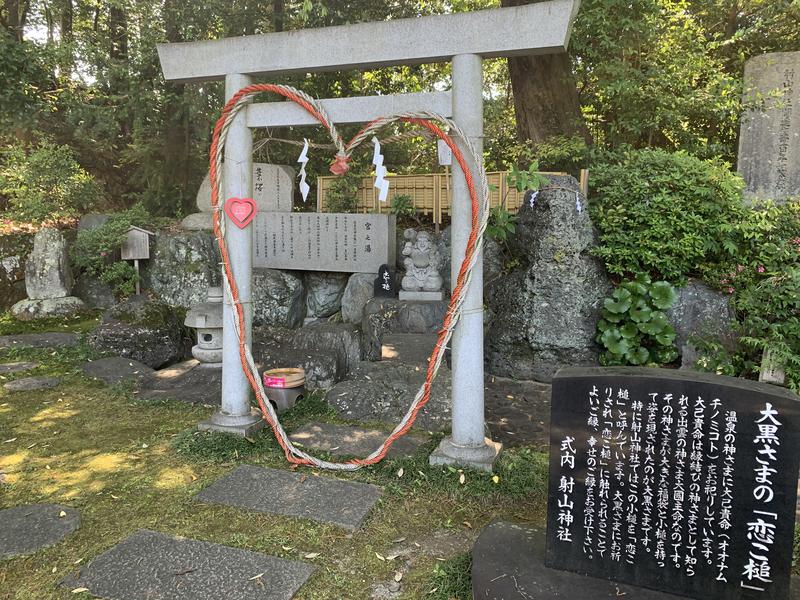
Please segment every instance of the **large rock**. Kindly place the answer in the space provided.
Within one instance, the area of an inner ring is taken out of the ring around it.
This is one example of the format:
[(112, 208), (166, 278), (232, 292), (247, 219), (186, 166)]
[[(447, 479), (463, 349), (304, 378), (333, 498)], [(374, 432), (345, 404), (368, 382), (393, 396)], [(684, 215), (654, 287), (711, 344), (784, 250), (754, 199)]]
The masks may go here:
[(341, 304), (342, 318), (345, 323), (351, 323), (360, 324), (363, 318), (365, 305), (374, 297), (374, 287), (375, 275), (371, 274), (357, 273), (350, 276), (342, 297)]
[(11, 307), (15, 303), (25, 298), (24, 265), (24, 261), (17, 255), (0, 257), (0, 310), (4, 310)]
[(181, 359), (185, 350), (183, 331), (181, 320), (174, 310), (165, 303), (150, 301), (142, 296), (135, 296), (127, 301), (112, 308), (105, 313), (99, 326), (88, 337), (89, 345), (97, 350), (139, 361), (152, 368), (158, 368)]
[[(483, 279), (484, 295), (488, 298), (491, 293), (492, 285), (502, 274), (504, 263), (504, 257), (502, 248), (494, 239), (484, 236), (483, 253)], [(441, 231), (437, 239), (437, 249), (443, 261), (439, 271), (444, 281), (443, 288), (449, 293), (451, 287), (451, 227), (447, 227)]]
[(364, 341), (364, 356), (366, 360), (377, 361), (381, 359), (381, 351), (383, 336), (394, 333), (415, 333), (419, 334), (436, 333), (441, 329), (448, 304), (444, 301), (431, 302), (419, 301), (402, 301), (390, 298), (374, 298), (368, 302), (364, 309), (364, 316), (362, 322), (362, 333)]
[(159, 300), (171, 306), (179, 306), (187, 308), (206, 300), (208, 286), (220, 285), (221, 274), (219, 265), (221, 260), (217, 244), (211, 232), (203, 231), (185, 231), (181, 232), (161, 231), (155, 235), (155, 243), (151, 260), (146, 262), (143, 272), (144, 287), (149, 288)]
[(342, 297), (350, 275), (346, 273), (316, 272), (308, 272), (306, 276), (307, 314), (309, 318), (322, 318), (331, 316), (341, 310), (342, 302)]
[(25, 282), (27, 297), (32, 300), (40, 300), (66, 297), (70, 295), (73, 282), (72, 275), (70, 268), (66, 241), (64, 237), (58, 230), (50, 228), (43, 228), (35, 235), (33, 250), (27, 260), (25, 272)]
[[(601, 262), (588, 255), (597, 238), (587, 211), (576, 207), (577, 182), (571, 177), (550, 176), (551, 187), (540, 191), (533, 206), (526, 200), (519, 212), (516, 233), (509, 241), (510, 249), (521, 265), (496, 282), (487, 330), (487, 366), (490, 373), (514, 378), (549, 381), (557, 370), (563, 366), (596, 365), (598, 352), (594, 339), (602, 301), (612, 289)], [(585, 200), (581, 198), (581, 206), (585, 208)]]
[(110, 286), (102, 282), (99, 278), (83, 273), (76, 279), (74, 291), (75, 296), (79, 298), (88, 306), (95, 309), (100, 309), (104, 310), (112, 307), (117, 303), (117, 299), (113, 291)]
[(302, 278), (291, 272), (271, 269), (254, 269), (252, 284), (253, 312), (253, 321), (255, 325), (260, 326), (264, 325), (294, 328), (300, 327), (306, 314), (305, 291)]
[(293, 341), (294, 332), (285, 328), (275, 327), (262, 327), (253, 329), (253, 356), (262, 371), (277, 368), (302, 368), (306, 372), (306, 389), (329, 388), (342, 379), (347, 374), (339, 370), (341, 361), (335, 351), (319, 349), (307, 350), (296, 347)]
[(340, 377), (344, 376), (356, 367), (363, 357), (363, 352), (361, 344), (361, 335), (356, 326), (348, 324), (323, 323), (311, 324), (298, 330), (292, 337), (292, 345), (296, 348), (313, 354), (320, 351), (334, 353), (337, 358), (337, 372)]
[(665, 313), (676, 332), (676, 345), (683, 358), (683, 364), (688, 367), (693, 365), (697, 357), (694, 347), (689, 343), (690, 335), (695, 334), (703, 338), (724, 342), (731, 340), (734, 336), (733, 325), (735, 318), (730, 302), (730, 296), (715, 290), (696, 280), (690, 280), (685, 287), (678, 289), (678, 301)]
[(75, 315), (86, 310), (86, 305), (79, 298), (71, 296), (66, 297), (34, 300), (28, 299), (21, 300), (12, 306), (11, 312), (18, 320), (27, 321), (41, 318), (58, 317), (65, 317)]

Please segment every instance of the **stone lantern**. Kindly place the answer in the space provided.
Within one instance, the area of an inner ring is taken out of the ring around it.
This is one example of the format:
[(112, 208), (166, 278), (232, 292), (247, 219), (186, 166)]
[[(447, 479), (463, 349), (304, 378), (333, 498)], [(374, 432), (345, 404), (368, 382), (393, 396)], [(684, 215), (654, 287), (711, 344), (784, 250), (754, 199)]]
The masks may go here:
[(210, 367), (222, 367), (223, 320), (222, 313), (222, 287), (208, 287), (207, 301), (191, 308), (187, 314), (184, 324), (197, 330), (197, 337), (198, 343), (192, 347), (192, 354), (202, 365)]

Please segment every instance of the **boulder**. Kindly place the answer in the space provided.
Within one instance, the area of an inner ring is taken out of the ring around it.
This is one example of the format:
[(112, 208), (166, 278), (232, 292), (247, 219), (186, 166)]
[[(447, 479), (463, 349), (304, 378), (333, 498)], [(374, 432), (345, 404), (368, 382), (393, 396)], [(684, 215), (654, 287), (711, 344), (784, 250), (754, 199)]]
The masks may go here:
[(315, 354), (320, 351), (333, 353), (337, 358), (337, 377), (342, 378), (357, 366), (362, 359), (363, 355), (361, 343), (361, 334), (356, 326), (349, 324), (340, 324), (323, 322), (312, 324), (297, 330), (292, 337), (292, 346), (300, 350)]
[(24, 321), (28, 321), (40, 318), (59, 317), (65, 317), (75, 315), (86, 310), (86, 306), (83, 301), (76, 297), (68, 296), (67, 297), (35, 300), (25, 299), (18, 302), (11, 307), (11, 313), (18, 319)]
[(428, 302), (424, 301), (402, 301), (391, 298), (372, 298), (365, 307), (361, 326), (362, 331), (365, 359), (371, 361), (379, 361), (381, 357), (382, 340), (384, 335), (394, 333), (416, 333), (420, 334), (435, 333), (441, 329), (447, 308), (447, 301)]
[(151, 290), (159, 300), (171, 306), (180, 306), (186, 308), (205, 301), (209, 286), (220, 285), (221, 273), (219, 265), (221, 260), (217, 244), (211, 232), (205, 231), (159, 231), (156, 236), (151, 260), (145, 262), (142, 274), (143, 286)]
[(356, 273), (350, 276), (344, 291), (341, 302), (342, 318), (345, 323), (351, 323), (360, 324), (363, 318), (365, 305), (374, 297), (374, 288), (375, 274)]
[(136, 296), (110, 309), (104, 314), (100, 324), (88, 337), (88, 344), (96, 350), (138, 361), (152, 368), (157, 368), (180, 360), (183, 356), (185, 349), (182, 321), (172, 307), (164, 303), (150, 300), (143, 296)]
[(0, 257), (0, 310), (4, 310), (11, 307), (15, 303), (25, 298), (24, 262), (19, 255)]
[(284, 328), (276, 327), (263, 327), (253, 329), (253, 355), (256, 362), (262, 371), (277, 368), (303, 368), (307, 377), (305, 385), (307, 389), (328, 389), (343, 378), (345, 374), (339, 371), (340, 359), (334, 351), (318, 349), (313, 351), (296, 348), (292, 340), (294, 335), (292, 331)]
[(307, 318), (322, 318), (331, 316), (341, 310), (342, 297), (350, 275), (346, 273), (316, 272), (308, 272), (305, 278), (307, 314)]
[(209, 213), (194, 213), (186, 216), (181, 222), (181, 228), (185, 230), (194, 231), (212, 230), (213, 226), (212, 213), (208, 212)]
[(685, 287), (678, 289), (678, 299), (674, 305), (665, 312), (676, 333), (676, 344), (684, 366), (691, 367), (697, 362), (697, 351), (688, 341), (693, 333), (703, 338), (724, 342), (730, 341), (734, 337), (733, 326), (735, 316), (731, 307), (729, 295), (711, 288), (699, 281), (690, 279)]
[(117, 299), (113, 291), (110, 286), (102, 282), (99, 278), (83, 273), (76, 280), (74, 290), (75, 296), (79, 298), (88, 306), (94, 309), (100, 309), (104, 310), (113, 306), (117, 303)]
[(519, 211), (516, 232), (509, 240), (510, 251), (520, 262), (519, 266), (495, 281), (491, 310), (487, 324), (486, 349), (487, 368), (492, 374), (520, 379), (550, 381), (555, 372), (563, 366), (596, 365), (599, 351), (594, 341), (602, 301), (611, 292), (611, 285), (601, 263), (588, 253), (597, 242), (597, 236), (585, 207), (585, 199), (580, 198), (580, 211), (577, 205), (579, 187), (574, 178), (566, 176), (550, 176), (550, 185), (539, 192), (532, 207), (528, 198)]
[(253, 324), (259, 326), (278, 326), (290, 328), (296, 328), (302, 325), (306, 313), (305, 290), (302, 279), (292, 272), (261, 268), (255, 268), (253, 272), (252, 287), (253, 309)]
[(27, 297), (32, 300), (40, 300), (66, 297), (70, 295), (73, 282), (72, 275), (70, 268), (66, 241), (64, 237), (58, 230), (50, 228), (42, 228), (34, 238), (33, 250), (27, 259), (25, 271), (25, 282)]

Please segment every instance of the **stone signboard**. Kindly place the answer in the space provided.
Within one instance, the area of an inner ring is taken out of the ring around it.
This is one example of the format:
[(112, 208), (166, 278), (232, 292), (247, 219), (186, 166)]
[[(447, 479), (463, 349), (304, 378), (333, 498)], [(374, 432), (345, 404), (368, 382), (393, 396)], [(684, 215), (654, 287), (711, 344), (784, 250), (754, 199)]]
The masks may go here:
[(746, 181), (746, 194), (750, 197), (779, 200), (800, 195), (800, 51), (765, 54), (749, 59), (745, 67), (745, 102), (756, 106), (744, 114), (742, 119), (737, 169)]
[[(253, 198), (256, 202), (259, 211), (283, 212), (291, 212), (293, 208), (294, 180), (294, 170), (287, 166), (262, 163), (253, 163), (253, 176), (252, 180), (253, 190)], [(197, 207), (202, 212), (211, 212), (211, 193), (210, 174), (207, 173), (197, 194)]]
[(308, 213), (258, 213), (253, 221), (253, 237), (254, 243), (253, 266), (267, 268), (359, 273), (376, 273), (382, 264), (395, 264), (395, 217), (391, 215), (368, 214)]
[(800, 446), (800, 399), (788, 390), (745, 380), (649, 368), (563, 369), (553, 379), (546, 565), (695, 598), (722, 600), (751, 598), (788, 599), (789, 593)]
[(374, 297), (384, 297), (393, 298), (397, 296), (397, 288), (395, 275), (389, 268), (388, 264), (382, 264), (378, 271), (378, 275), (374, 281), (373, 290)]

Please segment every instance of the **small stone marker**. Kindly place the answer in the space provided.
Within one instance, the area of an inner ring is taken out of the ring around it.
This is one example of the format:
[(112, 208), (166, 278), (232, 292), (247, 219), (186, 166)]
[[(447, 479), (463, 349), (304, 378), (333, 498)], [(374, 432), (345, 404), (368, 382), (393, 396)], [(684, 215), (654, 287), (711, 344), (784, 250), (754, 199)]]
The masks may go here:
[[(310, 423), (301, 427), (289, 436), (293, 443), (298, 443), (304, 447), (328, 452), (336, 456), (351, 455), (361, 457), (365, 457), (376, 449), (388, 436), (388, 432), (351, 426), (322, 423)], [(413, 455), (425, 440), (407, 434), (394, 442), (387, 455), (391, 458)]]
[(0, 374), (6, 374), (24, 371), (31, 370), (39, 366), (39, 363), (33, 362), (14, 362), (12, 363), (0, 364)]
[(788, 390), (739, 379), (648, 368), (612, 368), (604, 369), (563, 369), (553, 378), (550, 469), (546, 562), (548, 566), (701, 599), (729, 600), (743, 598), (788, 599), (789, 595), (800, 448), (800, 401)]
[(35, 504), (20, 506), (0, 511), (0, 559), (5, 559), (20, 555), (30, 554), (40, 549), (51, 546), (57, 543), (80, 526), (80, 517), (78, 512), (70, 507), (54, 504)]
[(397, 285), (395, 275), (389, 268), (387, 264), (382, 264), (378, 271), (378, 275), (374, 282), (374, 297), (382, 297), (395, 298), (397, 295)]
[(308, 213), (259, 213), (253, 220), (253, 237), (254, 243), (253, 266), (266, 268), (361, 273), (376, 273), (382, 264), (395, 264), (395, 215), (367, 214)]
[(749, 59), (745, 66), (745, 102), (763, 103), (763, 110), (749, 110), (742, 117), (737, 169), (745, 179), (747, 196), (780, 201), (800, 194), (800, 51), (763, 54)]
[(60, 383), (60, 378), (56, 377), (40, 376), (35, 377), (28, 377), (14, 380), (4, 384), (3, 386), (5, 390), (14, 392), (19, 391), (30, 391), (50, 389), (57, 387)]
[(121, 600), (164, 599), (182, 600), (290, 600), (315, 570), (314, 566), (301, 562), (283, 559), (241, 549), (178, 537), (173, 537), (147, 530), (140, 530), (94, 560), (81, 571), (79, 576), (65, 580), (62, 584), (74, 589), (81, 587), (87, 588), (93, 596)]
[(372, 485), (340, 480), (322, 476), (316, 477), (301, 473), (243, 465), (199, 493), (198, 500), (205, 502), (238, 507), (259, 512), (306, 518), (352, 530), (357, 529), (381, 494), (380, 488)]

